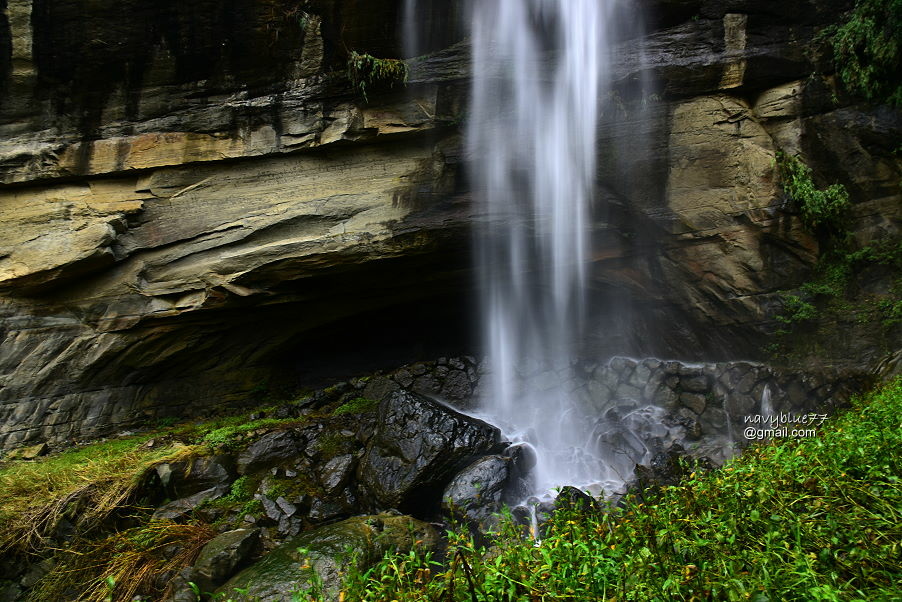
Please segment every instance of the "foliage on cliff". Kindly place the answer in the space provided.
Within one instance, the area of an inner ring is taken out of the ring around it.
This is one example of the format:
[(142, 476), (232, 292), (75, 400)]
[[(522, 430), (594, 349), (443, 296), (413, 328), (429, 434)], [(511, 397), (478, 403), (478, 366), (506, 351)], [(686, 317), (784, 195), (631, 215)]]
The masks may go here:
[(406, 63), (399, 59), (381, 59), (368, 54), (360, 54), (351, 50), (347, 63), (348, 77), (355, 89), (367, 100), (367, 92), (374, 88), (392, 88), (397, 85), (405, 85), (408, 77), (408, 68)]
[[(902, 322), (902, 239), (889, 237), (862, 245), (851, 235), (850, 218), (852, 206), (848, 192), (840, 183), (821, 189), (814, 184), (811, 169), (798, 157), (778, 152), (777, 161), (785, 194), (807, 229), (818, 236), (820, 245), (819, 257), (808, 280), (795, 290), (780, 293), (781, 311), (775, 319), (782, 324), (775, 333), (779, 336), (769, 349), (778, 357), (786, 356), (808, 343), (816, 344), (819, 336), (834, 337), (833, 330), (836, 324), (849, 321), (866, 326), (881, 338), (891, 339), (895, 327)], [(877, 294), (864, 281), (877, 276), (887, 283)], [(779, 338), (789, 334), (798, 335), (801, 331), (800, 327), (807, 329), (814, 337)]]
[(849, 194), (841, 184), (833, 184), (824, 189), (818, 189), (812, 180), (810, 168), (802, 162), (799, 157), (777, 152), (777, 159), (784, 191), (798, 209), (803, 223), (814, 232), (822, 232), (830, 236), (836, 237), (844, 233), (846, 229), (845, 219), (850, 208)]
[(893, 600), (902, 599), (902, 569), (898, 561), (902, 548), (902, 472), (897, 453), (902, 445), (902, 379), (856, 402), (846, 414), (822, 424), (816, 437), (784, 440), (752, 448), (721, 470), (692, 475), (688, 481), (604, 512), (563, 510), (554, 515), (540, 544), (524, 538), (521, 530), (508, 520), (487, 549), (463, 532), (451, 533), (447, 564), (439, 564), (427, 555), (387, 556), (378, 566), (363, 574), (351, 575), (344, 599), (409, 601), (442, 600), (469, 601), (602, 600)]
[(873, 102), (884, 102), (902, 107), (902, 0), (859, 0), (844, 22), (827, 30), (826, 35), (833, 49), (837, 71), (845, 85), (851, 92), (858, 94)]

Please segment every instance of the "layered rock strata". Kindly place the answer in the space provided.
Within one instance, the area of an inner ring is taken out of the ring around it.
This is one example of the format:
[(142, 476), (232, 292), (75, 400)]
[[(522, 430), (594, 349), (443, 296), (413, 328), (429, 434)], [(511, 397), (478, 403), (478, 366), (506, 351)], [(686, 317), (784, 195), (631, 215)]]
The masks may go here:
[[(160, 416), (242, 403), (265, 382), (296, 384), (304, 370), (344, 362), (351, 351), (395, 362), (445, 351), (423, 345), (475, 347), (465, 325), (471, 285), (468, 228), (483, 218), (470, 201), (461, 165), (460, 125), (466, 116), (468, 46), (450, 35), (432, 45), (435, 52), (409, 60), (409, 86), (370, 90), (365, 100), (346, 77), (348, 51), (399, 57), (396, 33), (401, 2), (370, 2), (365, 20), (356, 2), (312, 3), (309, 14), (282, 0), (237, 0), (221, 5), (8, 1), (0, 6), (0, 229), (0, 447), (98, 436)], [(602, 357), (618, 353), (699, 359), (762, 359), (776, 327), (782, 294), (810, 278), (820, 241), (803, 227), (779, 190), (775, 151), (801, 152), (820, 184), (842, 182), (854, 200), (850, 229), (861, 244), (899, 238), (901, 161), (894, 152), (901, 130), (899, 111), (860, 104), (844, 96), (827, 59), (811, 54), (814, 33), (837, 18), (850, 2), (811, 2), (802, 6), (732, 1), (648, 2), (649, 34), (624, 40), (613, 62), (619, 85), (604, 105), (590, 323), (584, 355)], [(888, 332), (852, 318), (832, 326), (841, 335), (822, 337), (797, 362), (831, 362), (868, 371), (897, 346), (898, 324)], [(872, 270), (857, 276), (856, 285), (879, 299), (890, 299), (887, 274)], [(451, 20), (455, 3), (426, 3), (424, 20), (434, 25)], [(383, 351), (396, 340), (411, 341), (400, 358)]]

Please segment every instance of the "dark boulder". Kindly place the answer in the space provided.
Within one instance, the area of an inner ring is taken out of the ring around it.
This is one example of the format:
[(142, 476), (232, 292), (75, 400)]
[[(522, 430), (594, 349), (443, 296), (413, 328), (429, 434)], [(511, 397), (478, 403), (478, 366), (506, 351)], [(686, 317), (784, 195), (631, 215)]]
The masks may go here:
[(172, 497), (186, 497), (211, 488), (230, 485), (237, 478), (237, 474), (234, 457), (224, 454), (218, 454), (213, 456), (196, 458), (188, 461), (162, 464), (155, 467), (156, 472), (165, 491)]
[(224, 583), (246, 564), (257, 551), (260, 540), (260, 529), (239, 529), (220, 534), (205, 545), (193, 566), (184, 570), (174, 579), (171, 589), (172, 593), (168, 600), (176, 602), (182, 599), (196, 601), (189, 583), (194, 583), (203, 593), (212, 592), (215, 588)]
[(573, 486), (564, 486), (559, 492), (555, 500), (554, 507), (558, 510), (580, 510), (584, 511), (593, 510), (597, 510), (599, 506), (597, 501), (593, 497)]
[(441, 494), (445, 487), (458, 472), (478, 457), (499, 451), (500, 431), (487, 423), (464, 415), (421, 395), (407, 392), (396, 392), (380, 404), (377, 430), (369, 441), (358, 469), (358, 481), (368, 490), (378, 508), (397, 508), (419, 514), (437, 509)]
[(501, 511), (502, 503), (508, 500), (507, 492), (511, 485), (512, 463), (510, 458), (498, 455), (492, 455), (478, 459), (457, 475), (445, 489), (442, 498), (442, 508), (446, 513), (466, 520), (482, 528), (494, 524), (493, 515)]
[(300, 455), (303, 448), (303, 438), (291, 430), (280, 431), (268, 433), (242, 451), (238, 456), (237, 465), (239, 474), (249, 474), (263, 469), (283, 461), (295, 458)]

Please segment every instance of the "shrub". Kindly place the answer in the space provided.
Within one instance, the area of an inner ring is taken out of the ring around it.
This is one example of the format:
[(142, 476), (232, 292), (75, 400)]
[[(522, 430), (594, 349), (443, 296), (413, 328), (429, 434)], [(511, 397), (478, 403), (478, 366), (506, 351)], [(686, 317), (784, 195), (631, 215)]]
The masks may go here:
[(832, 47), (838, 74), (849, 91), (860, 95), (872, 102), (884, 102), (902, 107), (902, 0), (858, 0), (855, 7), (849, 14), (845, 22), (827, 29), (824, 33)]
[(838, 238), (846, 231), (844, 221), (850, 207), (850, 200), (846, 190), (841, 184), (834, 184), (823, 190), (816, 189), (811, 177), (811, 169), (797, 157), (778, 152), (777, 159), (784, 191), (790, 200), (797, 206), (803, 223), (812, 231), (825, 233)]

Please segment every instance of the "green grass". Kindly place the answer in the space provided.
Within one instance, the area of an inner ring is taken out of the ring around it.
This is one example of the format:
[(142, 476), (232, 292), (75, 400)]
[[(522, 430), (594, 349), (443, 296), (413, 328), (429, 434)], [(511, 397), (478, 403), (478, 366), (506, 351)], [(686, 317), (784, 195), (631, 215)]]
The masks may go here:
[(522, 528), (505, 520), (491, 548), (479, 547), (464, 531), (450, 532), (449, 562), (440, 565), (425, 554), (390, 555), (370, 571), (351, 574), (345, 586), (346, 600), (455, 601), (622, 600), (825, 600), (887, 601), (902, 600), (902, 471), (898, 458), (902, 443), (902, 378), (855, 402), (851, 410), (820, 425), (817, 437), (780, 441), (752, 448), (722, 469), (692, 476), (685, 482), (605, 512), (559, 511), (553, 515), (540, 546), (523, 537)]

